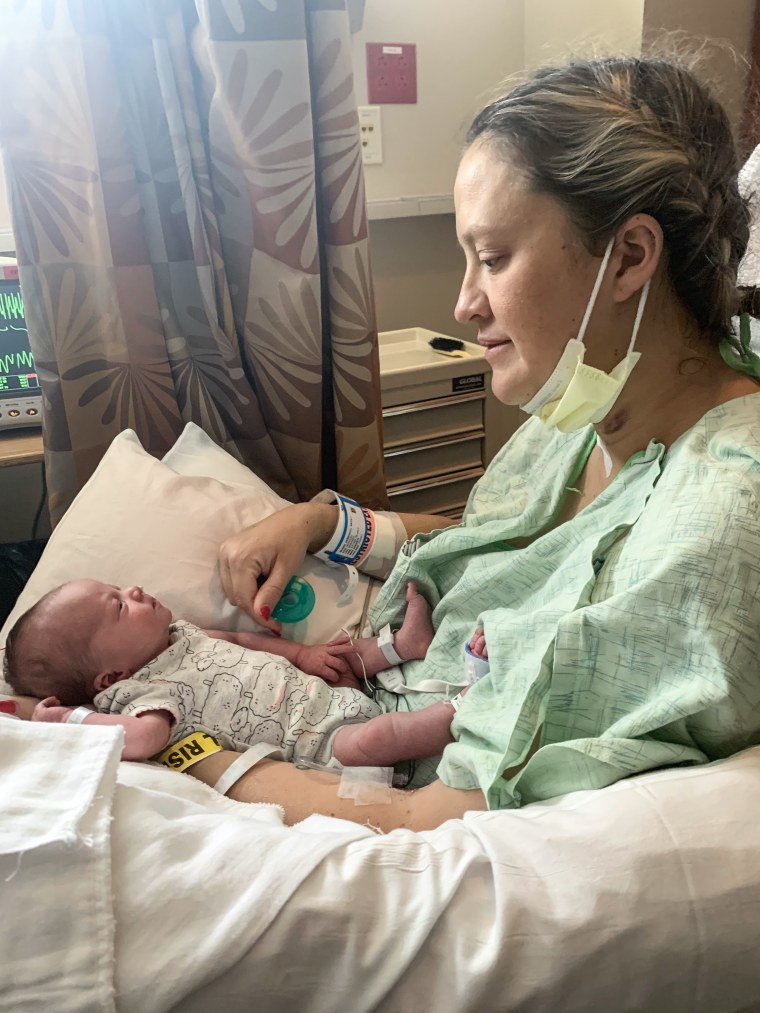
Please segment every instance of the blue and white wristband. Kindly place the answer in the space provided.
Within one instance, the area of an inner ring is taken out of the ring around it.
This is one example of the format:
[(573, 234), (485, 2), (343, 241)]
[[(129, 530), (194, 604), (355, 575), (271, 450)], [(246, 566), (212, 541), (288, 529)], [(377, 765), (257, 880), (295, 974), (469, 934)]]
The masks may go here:
[(338, 522), (330, 540), (314, 554), (328, 563), (353, 566), (367, 551), (373, 539), (374, 529), (374, 519), (371, 512), (364, 509), (355, 501), (331, 490), (326, 490), (321, 496), (330, 497), (330, 501), (337, 504), (339, 509)]
[(313, 555), (337, 566), (342, 563), (350, 568), (357, 567), (367, 575), (385, 579), (391, 571), (401, 548), (408, 536), (399, 515), (390, 511), (374, 511), (363, 508), (353, 500), (330, 490), (323, 490), (313, 498), (313, 502), (333, 504), (339, 507), (336, 527), (329, 541)]

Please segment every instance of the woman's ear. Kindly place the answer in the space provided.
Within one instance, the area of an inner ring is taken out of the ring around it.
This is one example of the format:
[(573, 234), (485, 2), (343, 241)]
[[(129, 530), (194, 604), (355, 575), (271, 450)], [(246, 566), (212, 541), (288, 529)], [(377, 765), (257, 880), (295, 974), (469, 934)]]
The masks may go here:
[(615, 272), (613, 280), (613, 295), (616, 301), (621, 302), (640, 292), (646, 282), (652, 278), (661, 262), (664, 246), (664, 239), (661, 227), (655, 218), (646, 214), (637, 214), (628, 219), (618, 230), (613, 255), (615, 266)]

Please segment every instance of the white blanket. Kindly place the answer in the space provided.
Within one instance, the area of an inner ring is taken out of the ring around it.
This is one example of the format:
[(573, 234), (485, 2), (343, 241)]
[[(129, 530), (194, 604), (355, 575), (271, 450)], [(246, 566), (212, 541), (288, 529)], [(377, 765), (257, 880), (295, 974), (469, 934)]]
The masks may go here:
[(585, 1013), (591, 1009), (689, 1013), (726, 1013), (760, 1008), (760, 982), (756, 958), (760, 919), (760, 748), (706, 768), (660, 772), (520, 811), (471, 815), (423, 835), (399, 831), (383, 838), (362, 827), (317, 817), (288, 830), (276, 806), (239, 806), (186, 776), (144, 765), (118, 763), (121, 731), (101, 727), (32, 725), (0, 720), (0, 806), (1, 945), (0, 1010), (77, 1012), (115, 1008), (132, 1013), (240, 1011), (355, 1013), (365, 1010), (518, 1011)]

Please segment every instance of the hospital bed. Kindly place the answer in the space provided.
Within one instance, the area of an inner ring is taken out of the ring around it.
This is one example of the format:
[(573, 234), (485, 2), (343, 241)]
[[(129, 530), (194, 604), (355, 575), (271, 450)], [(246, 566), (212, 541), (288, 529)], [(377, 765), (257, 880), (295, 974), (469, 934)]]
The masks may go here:
[[(638, 776), (598, 792), (581, 792), (521, 810), (470, 814), (430, 832), (379, 835), (370, 827), (317, 816), (288, 829), (277, 806), (235, 804), (192, 778), (151, 764), (119, 763), (121, 732), (113, 728), (31, 724), (0, 717), (0, 896), (3, 910), (0, 1009), (66, 1012), (115, 1009), (137, 1013), (208, 1011), (450, 1011), (739, 1013), (760, 1010), (760, 831), (760, 747), (700, 768), (673, 769)], [(179, 614), (203, 625), (251, 628), (249, 618), (226, 604), (215, 571), (216, 548), (226, 536), (284, 504), (265, 485), (191, 425), (162, 462), (151, 458), (129, 431), (119, 436), (56, 529), (18, 604), (19, 611), (64, 579), (84, 575), (116, 583), (141, 582)], [(305, 572), (316, 588), (319, 606), (293, 635), (314, 641), (361, 624), (374, 584), (364, 577), (347, 597), (343, 576), (313, 561)]]

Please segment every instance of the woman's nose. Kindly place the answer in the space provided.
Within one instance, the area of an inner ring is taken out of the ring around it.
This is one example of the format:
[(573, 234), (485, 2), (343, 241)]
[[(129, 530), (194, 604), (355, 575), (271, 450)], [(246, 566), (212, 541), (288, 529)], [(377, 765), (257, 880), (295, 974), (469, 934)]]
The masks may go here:
[(465, 324), (475, 320), (488, 318), (490, 310), (486, 296), (479, 287), (473, 284), (465, 275), (454, 310), (455, 319), (460, 323)]
[(125, 595), (139, 602), (142, 601), (144, 592), (142, 588), (138, 586), (134, 585), (125, 590)]

